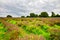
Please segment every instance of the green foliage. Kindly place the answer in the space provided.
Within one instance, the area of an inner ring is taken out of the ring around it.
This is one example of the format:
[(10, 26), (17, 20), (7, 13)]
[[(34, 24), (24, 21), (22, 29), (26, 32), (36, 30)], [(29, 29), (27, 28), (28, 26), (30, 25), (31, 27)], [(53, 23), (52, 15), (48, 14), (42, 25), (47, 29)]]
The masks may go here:
[(38, 28), (34, 28), (33, 30), (32, 28), (32, 33), (39, 35), (42, 34), (42, 30), (41, 30)]
[(21, 16), (21, 18), (25, 18), (25, 16)]
[(50, 40), (60, 40), (60, 30), (56, 28), (52, 28), (54, 29), (51, 29), (50, 34)]
[(26, 16), (28, 18), (31, 16)]
[(53, 11), (51, 17), (55, 17), (55, 13)]
[(60, 15), (58, 14), (54, 17), (60, 17)]
[(7, 20), (7, 22), (14, 24), (16, 24), (16, 21), (14, 20)]
[(54, 23), (59, 26), (60, 26), (60, 23)]
[[(53, 11), (51, 16), (49, 16), (47, 12), (41, 12), (41, 14), (39, 14), (39, 15), (34, 13), (30, 13), (30, 16), (26, 16), (28, 18), (29, 18), (32, 17), (30, 18), (35, 17), (60, 17), (60, 15), (58, 14), (56, 15)], [(20, 18), (25, 18), (25, 16), (20, 16), (22, 17)]]
[(45, 25), (41, 25), (41, 29), (46, 32), (47, 32), (47, 29), (50, 28)]
[[(46, 40), (60, 40), (60, 22), (58, 22), (56, 21), (56, 23), (55, 22), (53, 26), (49, 26), (49, 23), (45, 23), (45, 20), (42, 21), (41, 19), (37, 19), (36, 17), (35, 19), (32, 18), (32, 19), (19, 19), (18, 21), (16, 21), (12, 19), (11, 20), (7, 20), (7, 22), (11, 23), (11, 24), (15, 24), (16, 25), (17, 24), (19, 26), (20, 29), (19, 30), (22, 31), (19, 33), (19, 36), (23, 37), (24, 35), (23, 34), (25, 33), (30, 35), (31, 34), (37, 35), (40, 36), (41, 35), (43, 35), (46, 38)], [(0, 38), (1, 40), (9, 40), (13, 36), (12, 34), (14, 33), (14, 31), (11, 32), (8, 32), (6, 35), (5, 32), (8, 31), (4, 28), (4, 25), (0, 22)], [(49, 21), (48, 22), (51, 22), (51, 24), (53, 24), (53, 22)], [(23, 30), (20, 30), (23, 29)], [(39, 25), (37, 26), (37, 25)], [(48, 19), (47, 20), (48, 20)], [(33, 21), (32, 20), (33, 20)], [(47, 22), (47, 21), (46, 22)], [(11, 36), (12, 35), (12, 36)], [(3, 38), (4, 37), (4, 38)]]
[(30, 17), (35, 17), (35, 14), (34, 13), (30, 13)]
[(12, 16), (11, 15), (7, 15), (7, 17), (11, 18)]
[(49, 16), (47, 12), (41, 12), (40, 17), (49, 17)]
[(31, 27), (25, 26), (21, 27), (29, 34), (31, 33), (35, 34), (39, 34), (37, 35), (41, 34), (42, 34), (42, 33), (39, 28)]
[(56, 16), (54, 12), (53, 11), (51, 17), (60, 17), (60, 15), (58, 13)]
[(30, 13), (30, 17), (38, 17), (38, 15), (33, 13)]
[(35, 17), (38, 17), (37, 13), (36, 15), (35, 13)]
[(4, 26), (1, 22), (0, 25), (0, 26)]
[(5, 38), (5, 34), (7, 30), (8, 29), (4, 28), (4, 26), (0, 21), (0, 40), (7, 40), (3, 38)]
[(21, 27), (28, 33), (31, 34), (29, 33), (37, 34), (38, 35), (46, 33), (45, 34), (45, 36), (47, 32), (48, 34), (47, 29), (47, 27), (45, 26), (41, 26), (41, 30), (39, 27), (32, 27), (25, 26)]

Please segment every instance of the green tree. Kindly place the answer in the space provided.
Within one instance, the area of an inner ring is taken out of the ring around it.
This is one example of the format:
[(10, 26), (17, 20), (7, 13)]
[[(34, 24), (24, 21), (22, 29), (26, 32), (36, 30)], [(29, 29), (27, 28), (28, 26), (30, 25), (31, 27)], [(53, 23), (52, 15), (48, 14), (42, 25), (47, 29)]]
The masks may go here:
[(38, 17), (37, 13), (36, 15), (35, 13), (35, 17)]
[(26, 16), (28, 18), (31, 16)]
[(38, 16), (43, 17), (49, 17), (48, 13), (46, 12), (40, 12), (42, 13)]
[(38, 17), (38, 15), (34, 13), (30, 13), (30, 17)]
[(11, 15), (7, 15), (7, 17), (13, 17)]
[(41, 17), (41, 15), (38, 16)]
[(60, 15), (58, 14), (54, 17), (60, 17)]
[(55, 17), (55, 13), (53, 11), (51, 17)]
[(25, 18), (25, 16), (21, 16), (21, 18)]
[(30, 17), (35, 17), (35, 14), (34, 13), (30, 13)]

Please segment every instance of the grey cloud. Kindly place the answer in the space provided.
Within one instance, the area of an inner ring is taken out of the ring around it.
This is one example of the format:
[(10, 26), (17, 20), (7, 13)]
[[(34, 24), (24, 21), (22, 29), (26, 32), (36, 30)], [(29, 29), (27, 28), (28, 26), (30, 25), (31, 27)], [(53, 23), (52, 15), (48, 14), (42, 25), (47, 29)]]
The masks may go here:
[[(60, 13), (60, 6), (59, 5), (60, 5), (60, 0), (14, 0), (12, 1), (12, 0), (7, 0), (5, 1), (3, 0), (2, 1), (0, 0), (0, 8), (2, 7), (3, 8), (6, 9), (6, 11), (4, 10), (2, 12), (0, 11), (0, 15), (1, 15), (1, 12), (4, 15), (3, 13), (5, 13), (5, 14), (10, 14), (13, 15), (14, 14), (15, 17), (17, 15), (17, 16), (21, 16), (21, 15), (29, 15), (30, 12), (34, 12), (34, 13), (40, 13), (41, 11), (47, 11), (48, 13), (53, 11), (57, 13)], [(59, 11), (56, 11), (56, 10), (59, 10)], [(1, 10), (1, 9), (0, 9)]]

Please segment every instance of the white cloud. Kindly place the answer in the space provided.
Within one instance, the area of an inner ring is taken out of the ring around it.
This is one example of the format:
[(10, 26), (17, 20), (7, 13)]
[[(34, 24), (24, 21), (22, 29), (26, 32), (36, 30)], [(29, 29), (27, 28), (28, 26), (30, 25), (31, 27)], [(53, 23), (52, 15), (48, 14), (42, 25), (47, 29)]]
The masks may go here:
[(7, 12), (8, 10), (4, 8), (0, 7), (0, 12)]
[[(43, 11), (47, 11), (49, 13), (53, 11), (57, 13), (60, 13), (60, 0), (0, 0), (0, 14), (2, 14), (2, 15), (7, 15), (10, 14), (14, 16), (28, 15), (30, 12), (39, 13)], [(2, 13), (3, 13), (3, 14)], [(5, 13), (5, 14), (4, 14)], [(14, 15), (13, 14), (14, 14)]]

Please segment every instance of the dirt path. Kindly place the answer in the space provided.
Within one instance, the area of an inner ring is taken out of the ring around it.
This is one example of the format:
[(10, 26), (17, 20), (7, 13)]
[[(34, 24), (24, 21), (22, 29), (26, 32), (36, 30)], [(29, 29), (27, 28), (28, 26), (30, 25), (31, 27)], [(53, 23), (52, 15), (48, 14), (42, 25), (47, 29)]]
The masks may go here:
[(8, 32), (10, 32), (14, 31), (15, 32), (11, 34), (11, 36), (10, 40), (19, 40), (18, 34), (19, 36), (19, 30), (18, 26), (11, 24), (7, 22), (2, 19), (1, 22), (6, 26), (4, 27), (8, 28)]

